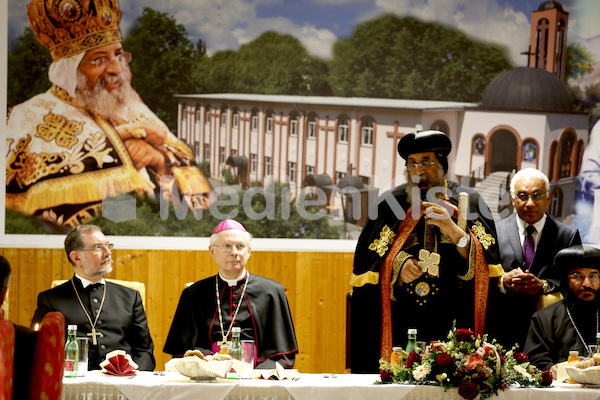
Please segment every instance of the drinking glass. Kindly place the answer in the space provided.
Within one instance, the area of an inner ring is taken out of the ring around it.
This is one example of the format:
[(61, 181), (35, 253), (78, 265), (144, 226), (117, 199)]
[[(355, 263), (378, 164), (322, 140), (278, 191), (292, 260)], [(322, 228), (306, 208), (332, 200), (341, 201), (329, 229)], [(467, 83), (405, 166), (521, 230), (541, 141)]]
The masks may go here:
[(241, 340), (242, 350), (242, 360), (245, 364), (245, 368), (241, 377), (243, 379), (250, 379), (252, 378), (255, 361), (255, 342), (252, 340)]
[(88, 369), (88, 362), (89, 342), (89, 338), (79, 337), (78, 336), (77, 341), (79, 348), (79, 354), (77, 376), (82, 377), (86, 376)]

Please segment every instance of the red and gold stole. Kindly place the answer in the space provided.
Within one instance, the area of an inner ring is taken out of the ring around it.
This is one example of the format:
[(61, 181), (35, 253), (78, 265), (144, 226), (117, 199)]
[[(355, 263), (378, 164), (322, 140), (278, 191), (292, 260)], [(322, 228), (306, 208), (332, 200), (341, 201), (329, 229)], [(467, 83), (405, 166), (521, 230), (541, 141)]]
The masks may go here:
[[(383, 267), (380, 273), (381, 297), (382, 312), (380, 357), (389, 361), (393, 347), (392, 330), (391, 299), (391, 292), (393, 289), (391, 283), (393, 266), (393, 262), (396, 256), (401, 250), (405, 242), (416, 226), (423, 214), (416, 220), (412, 218), (411, 207), (406, 213), (406, 217), (399, 225), (396, 238), (383, 263)], [(485, 259), (482, 245), (473, 233), (469, 231), (471, 238), (471, 246), (468, 260), (469, 264), (473, 263), (475, 271), (475, 335), (481, 337), (484, 332), (485, 319), (489, 286), (489, 272), (488, 265)]]

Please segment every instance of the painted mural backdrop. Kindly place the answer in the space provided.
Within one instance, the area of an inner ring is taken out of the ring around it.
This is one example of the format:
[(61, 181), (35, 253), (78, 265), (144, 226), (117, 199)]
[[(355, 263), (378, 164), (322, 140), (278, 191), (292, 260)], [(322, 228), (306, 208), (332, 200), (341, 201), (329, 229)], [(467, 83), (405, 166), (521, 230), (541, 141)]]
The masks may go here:
[[(309, 1), (255, 1), (227, 0), (212, 2), (113, 0), (7, 0), (7, 73), (6, 175), (3, 234), (63, 233), (79, 223), (97, 223), (108, 234), (140, 236), (209, 236), (219, 219), (237, 217), (256, 237), (357, 239), (369, 204), (360, 204), (361, 217), (350, 216), (348, 203), (337, 192), (344, 177), (354, 177), (380, 194), (403, 181), (403, 164), (394, 158), (394, 151), (375, 162), (387, 166), (388, 175), (361, 174), (349, 160), (343, 170), (282, 165), (281, 179), (252, 179), (253, 162), (267, 163), (230, 146), (207, 152), (184, 126), (189, 114), (176, 95), (224, 93), (331, 97), (334, 104), (342, 97), (441, 101), (453, 106), (478, 107), (484, 99), (489, 84), (502, 73), (539, 62), (540, 53), (531, 50), (532, 14), (547, 2), (529, 0), (453, 2), (449, 1), (320, 3)], [(591, 0), (565, 0), (561, 6), (568, 18), (563, 62), (567, 68), (558, 74), (573, 97), (573, 121), (587, 120), (585, 128), (577, 121), (555, 140), (533, 122), (523, 122), (533, 131), (522, 137), (509, 125), (491, 130), (475, 126), (470, 137), (455, 129), (470, 121), (447, 122), (442, 118), (424, 126), (401, 120), (355, 121), (351, 115), (332, 124), (332, 141), (348, 143), (354, 124), (361, 127), (357, 140), (389, 149), (400, 135), (397, 126), (443, 130), (455, 140), (453, 178), (483, 180), (498, 170), (510, 172), (514, 166), (539, 168), (552, 179), (555, 202), (550, 212), (564, 222), (577, 224), (586, 242), (600, 242), (600, 203), (593, 200), (600, 187), (600, 128), (591, 129), (600, 114), (598, 106), (600, 41), (600, 4)], [(218, 109), (202, 110), (197, 119), (226, 125)], [(307, 114), (302, 127), (284, 121), (287, 134), (298, 128), (310, 135), (310, 118)], [(511, 211), (510, 203), (500, 201), (492, 210), (502, 216)], [(519, 110), (512, 110), (505, 120), (519, 121)], [(266, 116), (259, 126), (277, 123)], [(331, 154), (332, 159), (343, 160), (344, 154)], [(322, 121), (327, 111), (316, 109)], [(406, 44), (423, 43), (411, 50)], [(469, 160), (465, 168), (457, 160)], [(247, 124), (254, 124), (249, 111)], [(437, 38), (431, 44), (422, 38)], [(294, 174), (302, 178), (296, 186)]]

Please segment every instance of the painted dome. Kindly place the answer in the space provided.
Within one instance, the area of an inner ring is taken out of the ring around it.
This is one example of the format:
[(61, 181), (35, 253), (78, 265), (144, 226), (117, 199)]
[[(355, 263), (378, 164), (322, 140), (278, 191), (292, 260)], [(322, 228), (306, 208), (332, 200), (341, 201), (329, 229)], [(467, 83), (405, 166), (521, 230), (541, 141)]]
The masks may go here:
[(561, 4), (557, 1), (551, 0), (549, 0), (544, 2), (539, 6), (538, 11), (543, 11), (553, 9), (558, 9), (559, 11), (563, 11), (563, 8)]
[(573, 101), (565, 83), (555, 75), (543, 69), (526, 67), (521, 67), (508, 70), (496, 77), (488, 86), (481, 104), (482, 108), (554, 112), (573, 112)]

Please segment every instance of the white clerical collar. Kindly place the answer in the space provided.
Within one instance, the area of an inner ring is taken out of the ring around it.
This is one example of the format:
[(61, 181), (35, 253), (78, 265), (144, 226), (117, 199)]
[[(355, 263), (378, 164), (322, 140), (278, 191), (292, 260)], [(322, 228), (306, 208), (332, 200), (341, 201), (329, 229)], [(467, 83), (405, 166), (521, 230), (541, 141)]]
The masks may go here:
[(81, 282), (84, 289), (88, 287), (90, 285), (96, 283), (105, 284), (105, 281), (103, 277), (102, 277), (100, 281), (96, 282), (93, 282), (82, 277), (75, 273), (75, 275)]
[[(542, 232), (544, 226), (547, 218), (547, 214), (544, 213), (541, 219), (535, 223), (533, 225), (536, 230), (538, 234)], [(520, 235), (526, 235), (525, 229), (530, 225), (528, 224), (517, 214), (517, 222), (519, 230)]]
[(228, 284), (229, 287), (238, 286), (238, 282), (244, 279), (246, 275), (247, 272), (245, 268), (244, 269), (242, 274), (239, 278), (233, 279), (227, 279), (222, 276), (221, 272), (219, 272), (219, 277)]

